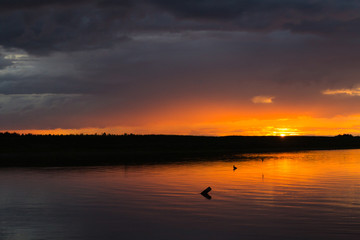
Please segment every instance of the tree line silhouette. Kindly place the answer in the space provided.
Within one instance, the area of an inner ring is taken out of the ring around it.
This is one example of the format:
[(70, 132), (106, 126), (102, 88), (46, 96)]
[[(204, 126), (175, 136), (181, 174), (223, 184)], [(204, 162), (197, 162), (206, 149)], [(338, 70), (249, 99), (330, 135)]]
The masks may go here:
[(295, 136), (280, 137), (274, 136), (230, 136), (220, 137), (165, 135), (139, 135), (131, 134), (115, 135), (106, 133), (90, 135), (83, 134), (73, 135), (39, 135), (2, 132), (0, 136), (0, 166), (73, 166), (96, 165), (137, 164), (147, 164), (172, 162), (177, 161), (219, 159), (231, 158), (238, 154), (249, 153), (293, 151), (308, 150), (347, 149), (360, 148), (360, 137), (344, 134), (333, 137)]

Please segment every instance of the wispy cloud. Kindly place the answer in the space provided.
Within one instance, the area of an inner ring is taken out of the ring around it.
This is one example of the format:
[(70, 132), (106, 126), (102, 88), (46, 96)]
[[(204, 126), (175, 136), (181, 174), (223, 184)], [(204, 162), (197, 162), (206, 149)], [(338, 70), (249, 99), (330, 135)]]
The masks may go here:
[(267, 104), (272, 103), (273, 103), (273, 99), (276, 97), (270, 96), (256, 96), (252, 98), (252, 102), (256, 104), (259, 103)]
[(335, 90), (328, 89), (323, 91), (322, 93), (325, 95), (343, 95), (356, 96), (360, 96), (360, 87), (356, 87), (358, 88), (346, 89), (333, 89)]

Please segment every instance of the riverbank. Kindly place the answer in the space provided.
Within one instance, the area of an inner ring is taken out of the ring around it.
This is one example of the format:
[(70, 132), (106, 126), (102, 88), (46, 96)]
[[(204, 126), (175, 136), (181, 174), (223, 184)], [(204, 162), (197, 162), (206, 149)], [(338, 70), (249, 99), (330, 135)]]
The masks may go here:
[(63, 136), (47, 135), (34, 135), (0, 134), (0, 167), (28, 167), (69, 166), (89, 166), (131, 164), (152, 164), (170, 162), (207, 159), (231, 158), (235, 155), (247, 153), (282, 152), (312, 150), (351, 149), (360, 148), (360, 138), (351, 136), (323, 137), (296, 136), (278, 137), (273, 136), (261, 137), (230, 136), (224, 137), (182, 136), (158, 135), (67, 135)]

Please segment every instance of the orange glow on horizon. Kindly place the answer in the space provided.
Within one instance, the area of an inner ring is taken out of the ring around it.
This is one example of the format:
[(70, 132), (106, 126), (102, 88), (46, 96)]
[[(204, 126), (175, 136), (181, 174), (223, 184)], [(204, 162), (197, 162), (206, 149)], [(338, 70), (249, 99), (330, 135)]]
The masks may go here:
[(333, 118), (313, 118), (305, 117), (272, 119), (245, 119), (234, 121), (229, 121), (225, 120), (221, 121), (197, 122), (190, 123), (188, 122), (183, 123), (175, 121), (165, 121), (157, 123), (152, 123), (135, 126), (117, 126), (102, 128), (56, 129), (47, 129), (3, 130), (0, 132), (16, 132), (22, 134), (52, 134), (56, 135), (81, 134), (117, 134), (121, 135), (125, 133), (142, 134), (162, 134), (218, 136), (234, 135), (251, 136), (300, 136), (304, 135), (321, 136), (334, 136), (340, 134), (347, 134), (360, 135), (360, 127), (358, 123), (360, 122), (360, 116), (347, 116), (349, 117), (340, 116)]
[(226, 136), (230, 135), (253, 136), (333, 136), (341, 134), (345, 134), (360, 135), (360, 115), (339, 116), (331, 117), (319, 117), (320, 113), (309, 113), (295, 109), (282, 109), (276, 107), (276, 103), (266, 104), (258, 104), (239, 106), (229, 104), (215, 103), (206, 105), (204, 102), (199, 102), (190, 104), (166, 106), (153, 111), (141, 112), (135, 112), (125, 118), (120, 115), (96, 115), (92, 118), (81, 118), (77, 119), (77, 125), (85, 127), (75, 128), (35, 129), (2, 129), (0, 132), (17, 132), (21, 134), (52, 134), (56, 135), (81, 134), (116, 134), (121, 135), (125, 133), (142, 134), (192, 135), (213, 136)]

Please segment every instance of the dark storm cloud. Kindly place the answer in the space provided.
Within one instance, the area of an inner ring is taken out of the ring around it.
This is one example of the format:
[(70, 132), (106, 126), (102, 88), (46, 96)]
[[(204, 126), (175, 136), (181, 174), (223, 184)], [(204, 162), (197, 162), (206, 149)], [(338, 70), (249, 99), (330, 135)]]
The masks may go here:
[(187, 0), (179, 1), (157, 0), (149, 0), (152, 2), (175, 13), (177, 16), (185, 18), (210, 19), (233, 19), (248, 13), (264, 12), (262, 13), (275, 11), (276, 12), (292, 10), (302, 13), (319, 13), (323, 7), (321, 3), (307, 0), (295, 0), (291, 1), (287, 0), (244, 0), (240, 1), (226, 0), (221, 1), (213, 0), (201, 0), (197, 1)]
[(358, 1), (322, 0), (317, 1), (309, 0), (244, 0), (240, 1), (226, 0), (219, 1), (215, 0), (181, 1), (157, 0), (61, 0), (2, 0), (0, 4), (0, 45), (6, 48), (19, 48), (34, 54), (47, 54), (54, 51), (67, 51), (85, 50), (111, 47), (125, 40), (130, 40), (129, 34), (139, 31), (167, 32), (172, 31), (203, 30), (252, 31), (268, 31), (286, 30), (333, 36), (349, 35), (359, 37), (360, 5)]
[(51, 6), (72, 6), (82, 4), (95, 4), (99, 6), (130, 6), (131, 4), (131, 0), (2, 0), (1, 2), (0, 0), (1, 5), (1, 9), (0, 11), (8, 10), (12, 10), (27, 9), (44, 7)]
[(1, 11), (8, 10), (16, 10), (26, 8), (35, 8), (52, 5), (60, 5), (58, 4), (65, 5), (72, 5), (78, 3), (86, 2), (86, 0), (62, 0), (64, 1), (56, 0), (3, 0), (0, 2), (1, 4)]
[[(213, 0), (203, 0), (195, 1), (187, 0), (179, 1), (157, 0), (150, 0), (155, 4), (171, 12), (180, 19), (190, 19), (219, 22), (232, 24), (232, 27), (236, 30), (254, 31), (289, 30), (296, 32), (305, 32), (317, 34), (326, 34), (331, 36), (347, 34), (359, 36), (357, 29), (359, 29), (360, 13), (360, 5), (358, 1), (350, 0), (341, 1), (337, 0), (321, 0), (317, 1), (309, 0), (249, 0), (238, 1), (226, 0), (221, 1)], [(221, 26), (226, 28), (226, 25)]]
[[(121, 23), (126, 16), (129, 8), (131, 4), (124, 3), (120, 4), (116, 4), (111, 1), (82, 1), (76, 0), (74, 1), (11, 1), (1, 2), (0, 19), (0, 45), (6, 48), (17, 48), (25, 50), (31, 53), (40, 55), (55, 51), (65, 51), (88, 50), (100, 48), (107, 48), (118, 42), (128, 39), (123, 33), (119, 31)], [(111, 9), (116, 6), (115, 10)]]

